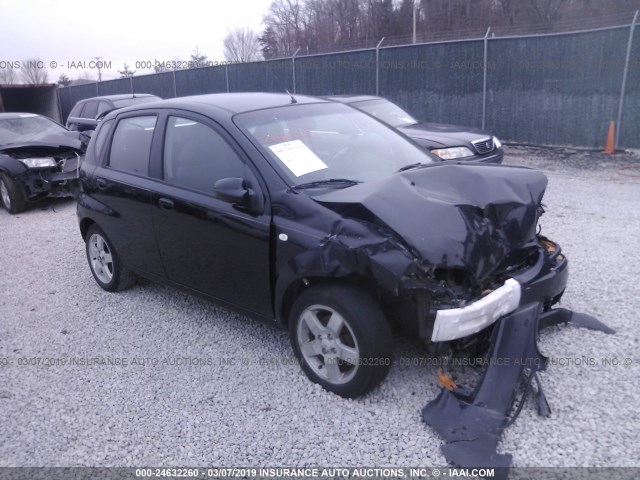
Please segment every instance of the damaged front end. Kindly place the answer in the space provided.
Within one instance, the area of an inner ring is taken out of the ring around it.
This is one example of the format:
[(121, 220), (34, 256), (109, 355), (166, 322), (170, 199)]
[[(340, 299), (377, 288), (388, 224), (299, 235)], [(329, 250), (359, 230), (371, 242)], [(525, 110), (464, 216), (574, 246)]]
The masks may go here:
[[(553, 307), (563, 295), (568, 279), (568, 262), (559, 245), (540, 234), (538, 222), (543, 212), (542, 199), (548, 182), (543, 173), (524, 168), (446, 163), (409, 170), (378, 180), (316, 195), (312, 198), (331, 212), (321, 219), (288, 209), (274, 208), (279, 229), (297, 239), (305, 237), (298, 249), (279, 253), (280, 285), (286, 285), (291, 278), (352, 277), (376, 299), (390, 319), (427, 342), (432, 353), (441, 354), (469, 350), (487, 352), (488, 363), (481, 380), (474, 389), (459, 388), (452, 382), (423, 410), (423, 419), (449, 443), (442, 448), (447, 460), (457, 466), (482, 466), (507, 467), (512, 457), (496, 453), (499, 435), (515, 417), (535, 383), (539, 412), (547, 416), (550, 411), (537, 375), (548, 364), (537, 348), (537, 330), (551, 324), (569, 322), (611, 333), (609, 329), (594, 318)], [(301, 220), (311, 226), (313, 231), (330, 231), (318, 245), (315, 235), (302, 236), (287, 226)], [(284, 287), (276, 291), (277, 300), (284, 297)], [(520, 399), (515, 413), (514, 408), (519, 393)], [(283, 199), (281, 205), (292, 205)]]
[(30, 202), (36, 201), (46, 197), (62, 197), (73, 196), (77, 193), (80, 163), (85, 150), (88, 139), (78, 139), (65, 135), (52, 135), (52, 136), (18, 144), (10, 144), (0, 147), (0, 162), (3, 169), (9, 172), (14, 180), (20, 185), (25, 201)]
[(20, 151), (12, 152), (12, 157), (25, 165), (26, 169), (15, 177), (24, 187), (26, 199), (30, 202), (46, 197), (61, 197), (74, 196), (77, 191), (78, 170), (80, 163), (80, 155), (77, 151), (70, 149), (58, 149), (54, 151), (39, 149), (24, 149)]
[(542, 173), (528, 169), (462, 164), (437, 164), (404, 172), (380, 180), (316, 196), (315, 200), (340, 215), (341, 223), (323, 243), (317, 257), (329, 261), (344, 257), (339, 263), (342, 269), (373, 277), (382, 288), (380, 299), (390, 317), (425, 340), (433, 342), (450, 342), (470, 337), (494, 324), (497, 320), (527, 303), (540, 300), (546, 310), (561, 299), (568, 279), (568, 263), (559, 246), (538, 233), (538, 220), (543, 211), (541, 203), (548, 180)]

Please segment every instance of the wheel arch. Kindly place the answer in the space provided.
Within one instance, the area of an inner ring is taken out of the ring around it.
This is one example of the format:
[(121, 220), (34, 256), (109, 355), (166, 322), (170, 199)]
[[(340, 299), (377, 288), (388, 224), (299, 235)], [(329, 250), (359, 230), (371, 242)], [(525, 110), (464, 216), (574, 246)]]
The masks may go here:
[(14, 177), (27, 171), (27, 167), (19, 161), (12, 157), (8, 155), (4, 154), (0, 154), (0, 173), (5, 173), (13, 177)]
[(90, 227), (96, 223), (93, 219), (89, 218), (84, 218), (80, 221), (79, 226), (80, 230), (83, 240), (86, 240), (86, 235)]
[(338, 277), (316, 275), (304, 276), (295, 279), (289, 283), (276, 300), (276, 314), (277, 318), (282, 325), (288, 326), (290, 313), (295, 300), (307, 289), (314, 286), (326, 285), (337, 286), (346, 286), (358, 289), (370, 297), (376, 304), (380, 305), (381, 289), (369, 278), (354, 273), (346, 276)]

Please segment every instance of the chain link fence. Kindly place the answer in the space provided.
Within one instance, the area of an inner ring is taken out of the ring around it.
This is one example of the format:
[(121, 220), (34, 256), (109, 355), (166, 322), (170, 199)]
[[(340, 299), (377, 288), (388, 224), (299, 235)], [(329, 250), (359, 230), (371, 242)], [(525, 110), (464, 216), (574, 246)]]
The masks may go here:
[(640, 35), (633, 35), (639, 13), (626, 25), (571, 32), (513, 36), (507, 35), (497, 36), (489, 30), (479, 38), (385, 47), (383, 38), (375, 47), (345, 52), (309, 55), (296, 55), (282, 59), (175, 71), (100, 82), (59, 89), (64, 119), (78, 100), (95, 96), (128, 93), (148, 93), (168, 98), (209, 93), (249, 91), (285, 92), (312, 95), (367, 94), (387, 97), (423, 120), (485, 128), (507, 141), (545, 145), (566, 145), (593, 148), (603, 147), (610, 121), (616, 121), (616, 142), (618, 148), (640, 148)]

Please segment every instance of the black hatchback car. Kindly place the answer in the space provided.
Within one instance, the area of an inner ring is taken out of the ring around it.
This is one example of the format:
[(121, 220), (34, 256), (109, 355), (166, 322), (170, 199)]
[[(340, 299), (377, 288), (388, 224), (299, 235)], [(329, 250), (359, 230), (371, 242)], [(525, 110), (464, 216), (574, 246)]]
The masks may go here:
[(326, 97), (332, 100), (342, 102), (371, 115), (399, 130), (432, 153), (443, 160), (458, 160), (489, 163), (503, 163), (503, 152), (502, 145), (497, 137), (485, 131), (469, 127), (455, 125), (425, 122), (417, 120), (410, 114), (395, 104), (381, 97), (364, 95), (352, 96), (344, 96)]
[(108, 113), (117, 109), (151, 102), (161, 100), (161, 98), (150, 94), (121, 94), (119, 95), (113, 95), (94, 97), (78, 101), (71, 111), (67, 119), (66, 125), (68, 129), (80, 131), (94, 130), (102, 118)]
[(288, 328), (294, 352), (311, 380), (344, 397), (356, 397), (381, 383), (391, 366), (391, 323), (430, 342), (451, 345), (462, 344), (483, 336), (498, 319), (534, 301), (548, 309), (561, 298), (567, 279), (567, 262), (557, 245), (541, 236), (537, 229), (547, 179), (542, 173), (524, 168), (457, 162), (440, 162), (393, 129), (365, 114), (340, 103), (295, 95), (256, 93), (235, 93), (180, 98), (118, 110), (107, 115), (92, 138), (81, 171), (81, 191), (78, 203), (79, 224), (92, 274), (101, 287), (111, 292), (129, 287), (140, 276), (179, 287)]

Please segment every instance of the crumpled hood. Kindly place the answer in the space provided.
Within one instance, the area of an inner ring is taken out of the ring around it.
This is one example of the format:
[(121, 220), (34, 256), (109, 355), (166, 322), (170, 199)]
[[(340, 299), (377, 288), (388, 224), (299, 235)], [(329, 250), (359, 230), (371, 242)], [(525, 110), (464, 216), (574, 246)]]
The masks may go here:
[(546, 175), (527, 168), (455, 163), (438, 163), (429, 166), (398, 173), (373, 182), (369, 182), (315, 196), (314, 199), (327, 207), (340, 212), (358, 211), (350, 207), (358, 204), (399, 235), (425, 261), (432, 265), (464, 268), (482, 283), (511, 253), (534, 241), (541, 202), (547, 183)]
[(72, 148), (81, 151), (84, 149), (81, 141), (79, 138), (79, 132), (70, 132), (37, 134), (27, 141), (18, 142), (4, 145), (0, 145), (0, 152), (7, 152), (21, 149), (37, 147), (52, 148)]

